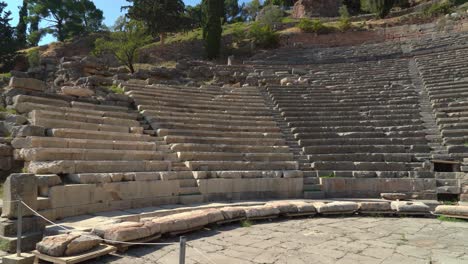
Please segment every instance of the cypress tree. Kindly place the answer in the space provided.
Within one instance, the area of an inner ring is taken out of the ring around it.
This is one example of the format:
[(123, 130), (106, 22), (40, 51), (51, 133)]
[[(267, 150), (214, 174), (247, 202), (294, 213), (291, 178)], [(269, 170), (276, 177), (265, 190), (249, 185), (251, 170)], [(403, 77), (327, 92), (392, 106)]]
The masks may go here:
[(19, 11), (19, 21), (16, 28), (16, 38), (19, 46), (23, 48), (27, 46), (27, 26), (28, 6), (28, 2), (27, 0), (23, 0), (23, 4)]
[(213, 59), (218, 57), (220, 53), (221, 48), (222, 26), (222, 20), (224, 17), (224, 0), (204, 0), (202, 4), (203, 8), (203, 39), (204, 37), (206, 55), (208, 59)]

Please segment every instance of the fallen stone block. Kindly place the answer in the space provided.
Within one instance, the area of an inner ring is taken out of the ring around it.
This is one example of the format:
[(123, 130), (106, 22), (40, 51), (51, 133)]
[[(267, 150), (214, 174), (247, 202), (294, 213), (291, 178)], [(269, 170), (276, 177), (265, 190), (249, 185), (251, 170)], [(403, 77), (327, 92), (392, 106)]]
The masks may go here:
[(94, 95), (94, 91), (90, 89), (85, 87), (75, 86), (63, 86), (61, 89), (62, 93), (66, 95), (80, 97), (90, 97)]
[(445, 205), (438, 205), (435, 210), (435, 214), (439, 214), (453, 216), (459, 216), (468, 217), (468, 206), (463, 206)]
[(67, 249), (68, 244), (69, 244), (75, 239), (79, 237), (81, 235), (74, 233), (76, 234), (67, 234), (52, 236), (45, 237), (43, 240), (36, 245), (36, 248), (40, 253), (55, 257), (60, 257), (64, 256)]
[(101, 238), (91, 234), (81, 234), (80, 236), (74, 239), (68, 244), (66, 249), (65, 252), (65, 256), (71, 256), (86, 252), (95, 248), (100, 245), (101, 239)]
[(274, 207), (280, 211), (280, 214), (291, 214), (298, 213), (298, 208), (293, 204), (287, 201), (272, 201), (274, 202), (269, 202), (264, 205), (266, 206), (270, 206)]
[(390, 202), (360, 202), (359, 205), (359, 211), (366, 212), (385, 212), (390, 211), (392, 210), (390, 204)]
[(353, 213), (357, 211), (359, 207), (358, 203), (352, 202), (332, 202), (330, 203), (318, 203), (316, 206), (317, 212), (323, 214), (342, 214)]
[(246, 216), (245, 208), (243, 207), (225, 207), (220, 209), (221, 213), (222, 213), (225, 220), (240, 219), (245, 218)]
[(42, 81), (37, 79), (29, 78), (24, 78), (12, 77), (10, 80), (9, 86), (12, 88), (16, 88), (21, 89), (35, 91), (45, 91), (47, 87), (45, 83)]
[(315, 206), (311, 203), (309, 203), (302, 201), (291, 201), (290, 203), (294, 205), (297, 209), (297, 213), (300, 214), (306, 214), (310, 215), (312, 214), (316, 214), (317, 211)]
[(114, 243), (110, 241), (116, 241), (115, 244), (118, 244), (118, 242), (126, 242), (135, 240), (151, 236), (150, 230), (143, 223), (139, 223), (135, 222), (133, 225), (129, 224), (125, 225), (119, 225), (113, 226), (105, 230), (104, 235), (104, 239), (111, 240), (106, 242)]
[(245, 209), (246, 217), (249, 219), (263, 218), (270, 217), (277, 217), (280, 213), (280, 211), (276, 208), (272, 206), (263, 205), (261, 206), (256, 206), (248, 207)]
[(398, 200), (402, 200), (407, 199), (407, 195), (404, 193), (381, 193), (381, 197), (384, 199), (389, 200), (394, 200), (392, 201)]
[(430, 210), (429, 206), (421, 202), (398, 201), (394, 201), (392, 202), (391, 203), (391, 209), (400, 212), (411, 213), (415, 212), (422, 213), (428, 213)]

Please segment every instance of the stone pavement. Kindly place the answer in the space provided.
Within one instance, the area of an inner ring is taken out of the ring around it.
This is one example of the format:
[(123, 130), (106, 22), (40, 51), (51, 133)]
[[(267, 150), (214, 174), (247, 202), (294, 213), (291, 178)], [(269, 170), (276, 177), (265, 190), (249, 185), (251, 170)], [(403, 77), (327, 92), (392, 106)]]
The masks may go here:
[[(307, 264), (312, 263), (346, 263), (419, 264), (452, 263), (457, 264), (468, 263), (468, 223), (442, 222), (436, 219), (418, 218), (396, 218), (349, 217), (345, 218), (314, 218), (255, 223), (250, 227), (239, 227), (239, 223), (218, 227), (217, 229), (200, 231), (187, 236), (191, 245), (208, 256), (212, 262), (206, 259), (191, 247), (187, 249), (187, 264), (194, 263), (238, 264), (267, 263)], [(134, 247), (122, 255), (105, 257), (90, 263), (135, 264), (178, 264), (178, 245), (171, 246)], [(166, 242), (177, 242), (177, 239), (163, 241)]]

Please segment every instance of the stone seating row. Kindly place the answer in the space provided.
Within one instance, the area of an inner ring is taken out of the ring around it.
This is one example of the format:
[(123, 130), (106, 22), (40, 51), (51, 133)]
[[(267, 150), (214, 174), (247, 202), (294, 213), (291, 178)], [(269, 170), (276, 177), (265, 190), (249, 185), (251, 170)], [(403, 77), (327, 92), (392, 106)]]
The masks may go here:
[(280, 131), (262, 97), (256, 88), (248, 87), (233, 89), (212, 89), (205, 94), (203, 88), (167, 86), (148, 86), (128, 85), (124, 84), (126, 93), (133, 98), (139, 109), (145, 118), (177, 155), (191, 170), (198, 171), (202, 170), (211, 171), (229, 171), (298, 170), (298, 165), (286, 144)]

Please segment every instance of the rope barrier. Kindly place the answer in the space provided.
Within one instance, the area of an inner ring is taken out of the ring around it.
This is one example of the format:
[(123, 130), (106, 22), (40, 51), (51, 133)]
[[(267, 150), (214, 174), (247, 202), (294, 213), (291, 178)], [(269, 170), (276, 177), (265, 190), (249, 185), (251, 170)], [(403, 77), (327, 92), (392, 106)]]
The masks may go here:
[[(151, 246), (160, 245), (175, 245), (179, 243), (152, 243), (128, 242), (120, 241), (105, 239), (101, 239), (102, 241), (107, 242), (113, 244), (134, 245), (147, 245)], [(51, 226), (56, 226), (61, 228), (67, 231), (72, 232), (78, 229), (68, 228), (55, 222), (51, 221), (33, 209), (28, 205), (22, 201), (21, 202), (21, 203), (35, 214), (49, 223), (53, 225)], [(90, 237), (92, 236), (86, 236), (88, 235), (84, 234), (81, 236)]]

